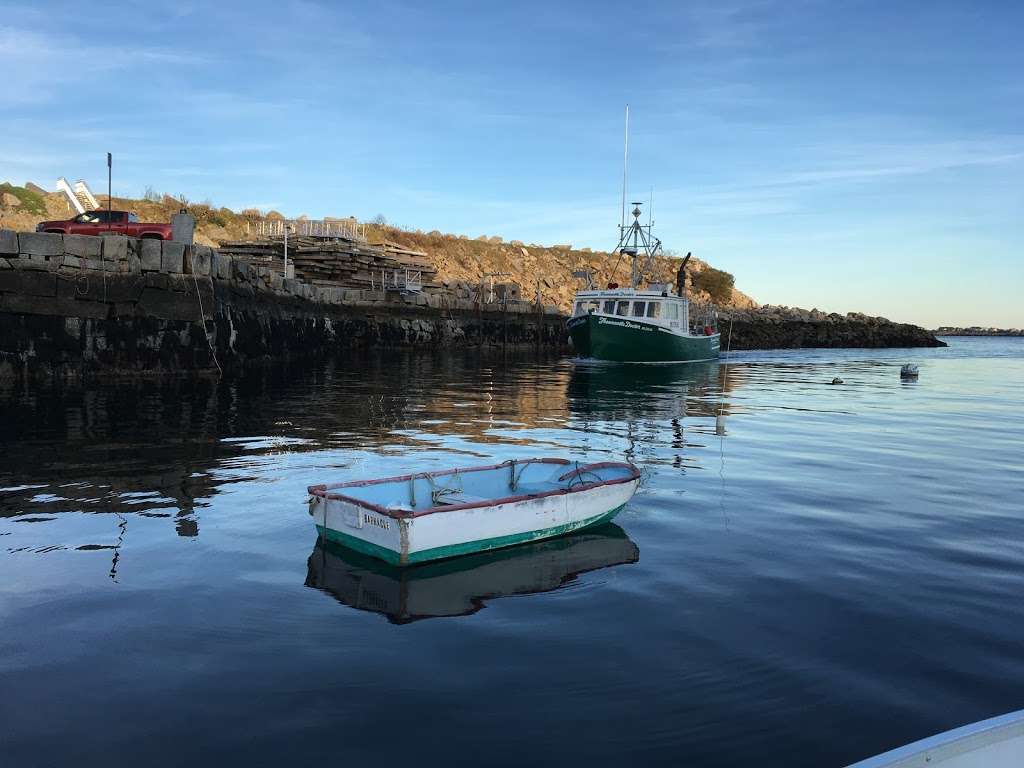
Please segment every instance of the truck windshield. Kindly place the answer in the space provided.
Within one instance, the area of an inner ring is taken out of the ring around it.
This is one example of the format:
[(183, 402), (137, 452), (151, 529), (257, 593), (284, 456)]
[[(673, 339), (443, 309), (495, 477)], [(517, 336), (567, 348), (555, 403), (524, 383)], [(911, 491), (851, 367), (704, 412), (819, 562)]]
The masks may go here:
[(108, 211), (98, 210), (82, 213), (74, 218), (75, 223), (99, 224), (123, 222), (127, 218), (127, 214), (122, 211), (111, 211), (108, 218)]

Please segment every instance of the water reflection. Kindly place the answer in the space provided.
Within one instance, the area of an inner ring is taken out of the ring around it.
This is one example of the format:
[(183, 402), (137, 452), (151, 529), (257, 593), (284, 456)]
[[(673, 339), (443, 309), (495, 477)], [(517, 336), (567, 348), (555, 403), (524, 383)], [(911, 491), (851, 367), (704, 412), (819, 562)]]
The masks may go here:
[(686, 416), (715, 416), (721, 406), (720, 398), (725, 368), (714, 362), (664, 365), (580, 364), (574, 365), (567, 390), (568, 403), (572, 413), (612, 420), (661, 419), (682, 418)]
[(694, 460), (691, 448), (701, 445), (706, 436), (715, 433), (715, 418), (730, 413), (726, 397), (736, 382), (718, 362), (661, 365), (634, 365), (578, 363), (572, 370), (567, 387), (567, 404), (577, 429), (589, 435), (606, 435), (625, 445), (623, 452), (625, 459), (638, 464), (669, 464), (682, 471)]
[(218, 381), (181, 379), (95, 382), (47, 387), (11, 381), (0, 386), (0, 532), (7, 554), (87, 551), (110, 558), (101, 566), (119, 579), (119, 559), (139, 544), (140, 518), (163, 520), (162, 533), (147, 525), (145, 534), (191, 540), (235, 510), (234, 490), (289, 480), (295, 487), (273, 491), (282, 511), (264, 521), (275, 525), (301, 519), (302, 489), (310, 483), (380, 474), (381, 460), (392, 460), (392, 473), (484, 460), (543, 454), (630, 460), (642, 465), (694, 466), (699, 435), (714, 434), (709, 420), (721, 406), (722, 370), (717, 364), (659, 365), (585, 365), (563, 357), (515, 353), (430, 354), (392, 351), (337, 356), (294, 367), (275, 365)]
[(308, 561), (307, 586), (324, 591), (346, 606), (385, 615), (392, 623), (403, 624), (423, 619), (472, 615), (485, 607), (488, 600), (514, 595), (538, 594), (561, 588), (587, 572), (639, 562), (639, 548), (618, 525), (608, 524), (590, 531), (506, 549), (411, 567), (398, 568), (329, 542), (318, 541)]

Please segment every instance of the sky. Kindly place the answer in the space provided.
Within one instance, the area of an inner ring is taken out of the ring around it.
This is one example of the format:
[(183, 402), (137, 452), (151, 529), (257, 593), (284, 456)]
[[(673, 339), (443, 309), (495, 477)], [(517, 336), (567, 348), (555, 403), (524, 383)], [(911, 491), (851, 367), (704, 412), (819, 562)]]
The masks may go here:
[(763, 303), (875, 314), (925, 325), (1024, 326), (1024, 2), (749, 0), (645, 2), (243, 2), (6, 3), (0, 0), (0, 179), (51, 187), (60, 175), (105, 190), (105, 152), (114, 152), (114, 195), (140, 197), (147, 188), (231, 208), (275, 209), (287, 215), (377, 217), (414, 229), (608, 249), (616, 244), (622, 188), (623, 111), (631, 105), (629, 199), (654, 201), (655, 230), (668, 250), (694, 255), (735, 275), (737, 286)]

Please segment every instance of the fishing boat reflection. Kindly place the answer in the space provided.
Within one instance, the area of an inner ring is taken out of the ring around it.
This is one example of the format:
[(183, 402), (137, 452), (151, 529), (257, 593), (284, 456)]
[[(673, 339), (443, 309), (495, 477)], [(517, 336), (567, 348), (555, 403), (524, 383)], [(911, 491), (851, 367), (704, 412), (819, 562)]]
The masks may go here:
[(353, 608), (384, 614), (392, 623), (407, 623), (421, 619), (470, 615), (482, 609), (488, 600), (500, 597), (548, 592), (574, 581), (580, 574), (639, 561), (639, 549), (618, 525), (608, 524), (586, 532), (500, 550), (403, 568), (395, 567), (332, 543), (319, 540), (309, 558), (306, 585), (326, 592), (342, 603)]
[(655, 365), (592, 363), (577, 363), (573, 368), (567, 390), (570, 411), (576, 416), (618, 419), (634, 417), (669, 418), (683, 416), (715, 416), (720, 406), (724, 368), (716, 361), (710, 362)]

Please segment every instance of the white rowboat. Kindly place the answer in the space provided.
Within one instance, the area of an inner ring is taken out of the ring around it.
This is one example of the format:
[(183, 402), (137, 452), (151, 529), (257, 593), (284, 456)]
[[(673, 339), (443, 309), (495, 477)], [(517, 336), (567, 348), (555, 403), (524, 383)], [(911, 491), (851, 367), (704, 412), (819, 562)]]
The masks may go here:
[(501, 464), (310, 487), (310, 512), (321, 535), (329, 540), (396, 565), (405, 565), (489, 550), (549, 538), (607, 522), (615, 516), (635, 493), (641, 472), (633, 465), (619, 462), (601, 462), (582, 465), (558, 457), (510, 461)]
[(1024, 765), (1024, 709), (1011, 713), (974, 723), (927, 738), (852, 765), (847, 768), (1009, 768)]

